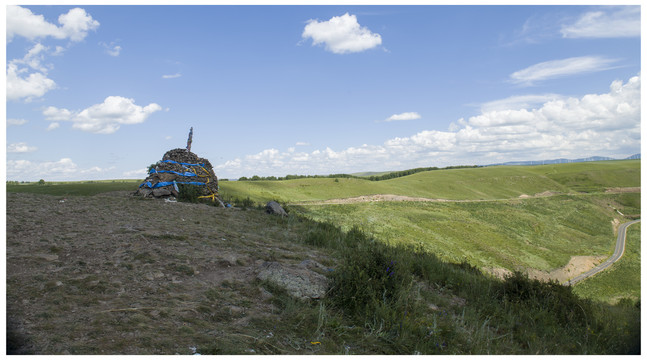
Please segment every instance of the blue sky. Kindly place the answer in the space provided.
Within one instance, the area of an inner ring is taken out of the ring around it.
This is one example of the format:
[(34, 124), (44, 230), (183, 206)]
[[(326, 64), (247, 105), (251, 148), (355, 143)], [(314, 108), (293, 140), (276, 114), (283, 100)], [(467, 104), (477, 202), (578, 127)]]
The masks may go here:
[(423, 166), (480, 165), (507, 161), (594, 156), (624, 157), (640, 152), (640, 7), (636, 6), (95, 6), (38, 6), (16, 5), (6, 8), (6, 152), (8, 180), (73, 180), (145, 178), (145, 168), (171, 149), (185, 146), (189, 127), (194, 127), (193, 152), (210, 160), (219, 177), (346, 173), (405, 169)]

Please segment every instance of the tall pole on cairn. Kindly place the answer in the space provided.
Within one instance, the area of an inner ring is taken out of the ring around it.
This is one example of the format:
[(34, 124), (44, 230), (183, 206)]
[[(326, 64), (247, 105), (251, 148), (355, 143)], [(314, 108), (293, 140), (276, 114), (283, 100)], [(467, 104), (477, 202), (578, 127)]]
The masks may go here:
[(192, 137), (193, 133), (193, 129), (191, 126), (190, 130), (186, 148), (189, 153), (191, 150)]

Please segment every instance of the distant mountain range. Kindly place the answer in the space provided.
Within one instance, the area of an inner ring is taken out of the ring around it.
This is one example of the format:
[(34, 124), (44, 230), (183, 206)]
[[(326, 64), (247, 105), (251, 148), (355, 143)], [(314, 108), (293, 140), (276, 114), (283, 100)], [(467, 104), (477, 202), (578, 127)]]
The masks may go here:
[(530, 161), (516, 161), (501, 163), (487, 165), (485, 166), (508, 165), (535, 165), (556, 164), (567, 163), (588, 162), (597, 161), (620, 160), (632, 160), (641, 159), (641, 154), (639, 153), (628, 157), (624, 159), (618, 159), (607, 157), (593, 156), (593, 157), (574, 159), (562, 159), (564, 158), (548, 160)]

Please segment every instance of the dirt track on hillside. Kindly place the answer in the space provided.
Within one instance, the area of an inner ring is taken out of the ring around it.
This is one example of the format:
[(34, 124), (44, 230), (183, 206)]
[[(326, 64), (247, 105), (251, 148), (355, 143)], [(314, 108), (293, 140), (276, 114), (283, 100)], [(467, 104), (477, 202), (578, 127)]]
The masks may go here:
[[(366, 195), (355, 197), (331, 199), (320, 201), (306, 201), (290, 203), (292, 205), (321, 205), (344, 204), (349, 204), (386, 201), (399, 202), (407, 201), (414, 202), (474, 202), (497, 201), (502, 201), (520, 199), (536, 198), (563, 195), (563, 193), (547, 191), (532, 195), (522, 194), (516, 198), (496, 199), (467, 199), (469, 200), (414, 197), (390, 194), (382, 194)], [(604, 193), (633, 193), (640, 192), (641, 187), (626, 187), (624, 188), (607, 188)]]

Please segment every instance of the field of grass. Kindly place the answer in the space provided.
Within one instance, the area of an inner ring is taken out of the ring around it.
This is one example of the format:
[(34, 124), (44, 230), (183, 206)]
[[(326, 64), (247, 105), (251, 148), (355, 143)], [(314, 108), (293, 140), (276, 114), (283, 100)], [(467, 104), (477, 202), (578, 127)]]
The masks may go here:
[[(628, 229), (627, 252), (614, 273), (608, 271), (571, 288), (529, 279), (518, 273), (504, 280), (483, 276), (479, 268), (488, 266), (533, 267), (546, 270), (561, 264), (575, 252), (612, 254), (615, 239), (611, 219), (620, 217), (616, 210), (636, 216), (640, 215), (640, 193), (604, 194), (606, 187), (639, 186), (639, 162), (614, 162), (605, 170), (592, 162), (586, 171), (570, 172), (571, 166), (463, 169), (446, 170), (377, 182), (366, 182), (356, 179), (307, 179), (267, 182), (221, 182), (223, 196), (246, 198), (258, 203), (271, 199), (296, 202), (382, 193), (462, 199), (509, 199), (472, 202), (380, 202), (339, 205), (288, 206), (289, 218), (271, 217), (259, 210), (218, 209), (224, 212), (215, 225), (199, 216), (189, 222), (172, 215), (160, 226), (203, 226), (218, 236), (188, 230), (179, 237), (150, 237), (131, 242), (146, 249), (147, 257), (135, 257), (145, 265), (118, 272), (122, 283), (146, 266), (176, 273), (181, 282), (167, 286), (184, 287), (202, 276), (184, 266), (169, 269), (165, 257), (156, 258), (149, 242), (164, 249), (162, 240), (181, 246), (187, 260), (204, 257), (204, 247), (229, 239), (227, 251), (232, 252), (249, 245), (255, 251), (252, 259), (227, 265), (227, 272), (233, 272), (258, 258), (276, 262), (276, 249), (286, 247), (282, 261), (298, 262), (316, 253), (325, 255), (331, 287), (324, 299), (300, 302), (274, 283), (255, 280), (243, 283), (223, 282), (204, 289), (181, 292), (179, 300), (154, 295), (165, 288), (139, 275), (137, 279), (146, 283), (146, 297), (112, 296), (118, 288), (89, 288), (87, 296), (75, 303), (64, 290), (66, 285), (80, 286), (77, 273), (52, 272), (42, 267), (43, 279), (36, 282), (10, 282), (12, 306), (26, 306), (22, 296), (25, 285), (37, 290), (40, 283), (66, 300), (58, 302), (36, 290), (30, 302), (40, 301), (49, 310), (23, 317), (36, 327), (46, 328), (60, 340), (36, 344), (45, 349), (65, 349), (64, 343), (77, 344), (76, 353), (133, 353), (189, 353), (189, 347), (168, 340), (179, 337), (203, 354), (346, 354), (640, 354), (640, 312), (638, 283), (640, 224)], [(107, 191), (135, 189), (135, 183), (36, 185), (7, 186), (7, 190), (56, 195), (91, 195)], [(56, 310), (62, 307), (86, 309), (92, 297), (124, 304), (107, 308), (121, 311), (101, 312), (105, 322), (65, 321), (83, 314)], [(247, 326), (239, 326), (237, 316), (226, 308), (272, 308), (270, 315), (249, 317)], [(130, 340), (93, 347), (85, 345), (85, 340), (120, 336), (127, 332)], [(172, 206), (162, 210), (185, 212), (184, 208), (162, 202), (131, 200), (139, 207)], [(546, 191), (562, 192), (556, 196), (521, 199), (517, 196)], [(60, 246), (81, 251), (85, 247), (75, 242), (48, 248), (63, 257)], [(101, 206), (86, 210), (79, 200), (78, 214), (96, 214), (103, 219)], [(121, 220), (126, 225), (146, 216), (144, 208)], [(11, 224), (38, 224), (37, 212), (34, 219), (20, 218)], [(601, 288), (605, 288), (603, 301), (613, 302), (623, 296), (616, 306), (586, 299), (600, 299)], [(92, 257), (106, 266), (114, 267), (116, 259)], [(73, 236), (63, 220), (61, 237)], [(243, 223), (227, 223), (231, 216), (244, 217)], [(208, 261), (194, 264), (205, 274)], [(107, 251), (110, 255), (135, 256), (127, 252)], [(61, 335), (58, 328), (72, 329), (77, 332)], [(147, 301), (155, 301), (155, 310), (147, 308)], [(122, 226), (134, 239), (138, 233)], [(93, 239), (92, 244), (104, 244), (101, 238)], [(177, 328), (177, 334), (159, 330)], [(581, 183), (572, 182), (573, 177), (581, 177)], [(505, 189), (516, 183), (518, 189)], [(589, 193), (574, 193), (575, 188)], [(608, 174), (614, 170), (625, 175)]]
[(640, 161), (636, 160), (616, 161), (530, 166), (499, 166), (479, 168), (451, 169), (422, 172), (413, 175), (382, 181), (372, 181), (360, 179), (301, 179), (280, 181), (228, 182), (219, 183), (223, 192), (232, 196), (248, 197), (257, 202), (273, 200), (288, 202), (319, 201), (329, 199), (346, 198), (376, 194), (389, 194), (418, 197), (464, 200), (495, 199), (514, 198), (524, 194), (531, 195), (548, 191), (561, 193), (578, 192), (599, 192), (611, 187), (640, 187)]
[[(295, 203), (378, 194), (390, 194), (419, 197), (461, 200), (488, 200), (481, 202), (381, 202), (338, 205), (291, 206), (292, 210), (316, 220), (334, 223), (347, 230), (355, 226), (389, 244), (419, 244), (442, 259), (456, 263), (465, 262), (481, 268), (505, 268), (511, 270), (534, 269), (548, 271), (564, 266), (573, 255), (608, 256), (613, 252), (615, 238), (611, 221), (616, 218), (625, 221), (615, 210), (634, 218), (640, 216), (640, 193), (604, 194), (608, 187), (640, 187), (640, 160), (627, 160), (533, 166), (502, 166), (429, 171), (383, 181), (373, 181), (351, 178), (318, 178), (272, 181), (220, 182), (221, 193), (226, 199), (246, 199), (245, 207), (275, 199), (283, 203)], [(106, 191), (135, 190), (140, 180), (81, 183), (7, 185), (7, 191), (14, 191), (61, 195), (90, 195)], [(558, 194), (550, 197), (521, 199), (520, 194), (533, 195), (547, 191)], [(615, 283), (607, 279), (581, 293), (590, 296), (604, 284)]]
[(130, 191), (134, 192), (142, 182), (141, 180), (105, 180), (103, 181), (90, 181), (68, 182), (63, 182), (47, 183), (43, 185), (35, 183), (15, 185), (7, 184), (6, 187), (7, 192), (21, 192), (37, 194), (44, 194), (60, 196), (89, 196), (112, 191)]
[[(389, 244), (419, 244), (442, 259), (456, 263), (466, 262), (479, 268), (505, 268), (511, 270), (534, 269), (548, 271), (565, 266), (572, 256), (611, 256), (615, 243), (612, 221), (640, 217), (640, 193), (604, 194), (609, 187), (640, 187), (640, 161), (629, 160), (531, 166), (503, 166), (469, 169), (454, 169), (424, 172), (400, 178), (376, 182), (352, 179), (305, 179), (282, 181), (223, 183), (223, 193), (249, 198), (260, 203), (272, 199), (293, 203), (376, 194), (392, 194), (419, 197), (465, 200), (505, 200), (474, 202), (377, 202), (335, 205), (289, 206), (292, 210), (316, 220), (332, 222), (347, 230), (355, 226)], [(611, 298), (595, 294), (616, 292), (616, 282), (608, 279), (604, 284), (607, 290), (599, 292), (602, 283), (590, 286), (586, 296), (607, 300)], [(533, 195), (547, 191), (559, 194), (555, 196), (523, 199), (520, 194)], [(639, 289), (640, 279), (624, 278), (631, 284), (625, 287)], [(630, 266), (635, 266), (636, 260), (629, 258)], [(617, 211), (629, 216), (623, 218)]]
[[(612, 255), (615, 243), (612, 224), (613, 209), (595, 204), (588, 196), (560, 195), (555, 197), (504, 201), (427, 203), (423, 202), (379, 202), (322, 206), (318, 205), (293, 207), (291, 208), (318, 221), (328, 221), (339, 225), (346, 229), (357, 227), (391, 244), (420, 244), (426, 249), (436, 254), (443, 260), (460, 263), (464, 261), (480, 268), (499, 267), (515, 270), (531, 268), (547, 271), (566, 265), (572, 256), (581, 255)], [(613, 201), (613, 195), (597, 195), (598, 202)]]

